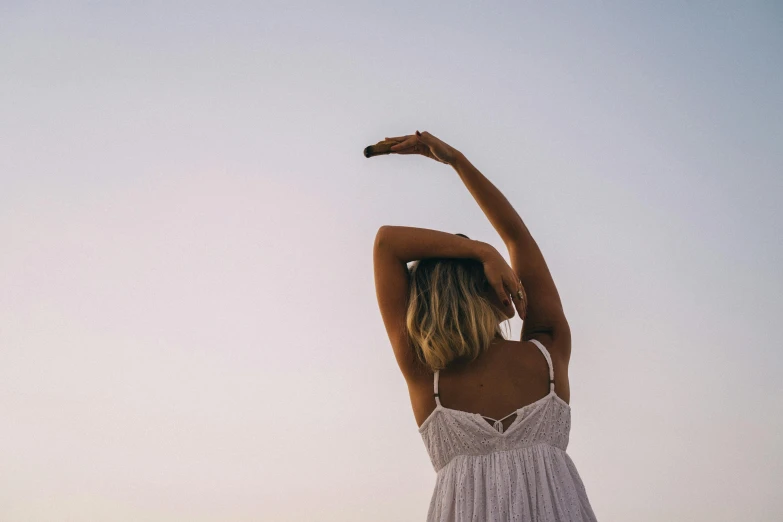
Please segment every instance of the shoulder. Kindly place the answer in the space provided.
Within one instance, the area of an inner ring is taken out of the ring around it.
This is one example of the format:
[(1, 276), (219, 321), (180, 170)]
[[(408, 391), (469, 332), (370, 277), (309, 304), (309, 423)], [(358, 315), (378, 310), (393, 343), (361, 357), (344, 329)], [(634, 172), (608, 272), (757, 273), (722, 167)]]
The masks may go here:
[(535, 340), (541, 343), (549, 353), (551, 358), (567, 365), (570, 359), (571, 351), (571, 332), (567, 321), (564, 320), (554, 328), (542, 329), (530, 332), (525, 332), (523, 327), (522, 337), (522, 341), (528, 341)]
[(550, 332), (541, 332), (529, 335), (526, 340), (532, 341), (534, 340), (541, 344), (549, 354), (555, 383), (555, 392), (565, 403), (570, 403), (570, 386), (569, 371), (570, 349), (571, 338), (570, 337), (570, 330), (566, 333), (560, 332), (560, 335), (554, 335)]
[(411, 391), (415, 390), (428, 389), (433, 387), (434, 378), (435, 372), (416, 358), (415, 362), (403, 373), (405, 379), (408, 387)]

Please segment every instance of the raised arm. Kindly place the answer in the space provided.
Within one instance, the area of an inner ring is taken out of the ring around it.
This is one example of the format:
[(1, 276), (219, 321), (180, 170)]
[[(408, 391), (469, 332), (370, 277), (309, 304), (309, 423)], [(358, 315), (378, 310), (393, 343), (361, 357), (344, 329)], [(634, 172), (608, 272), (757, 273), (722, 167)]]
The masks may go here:
[[(407, 262), (428, 258), (460, 258), (473, 259), (482, 263), (486, 276), (497, 293), (501, 303), (517, 288), (515, 274), (495, 248), (487, 243), (436, 230), (413, 227), (383, 225), (377, 232), (373, 252), (375, 285), (379, 308), (400, 369), (408, 381), (422, 376), (421, 369), (408, 340), (405, 324), (409, 292), (409, 277)], [(517, 297), (502, 310), (508, 317), (513, 317), (515, 307), (521, 312), (521, 302)]]
[(570, 355), (571, 344), (570, 331), (558, 292), (542, 253), (522, 219), (504, 195), (459, 151), (455, 151), (450, 165), (455, 169), (463, 182), (504, 242), (509, 252), (512, 267), (524, 285), (528, 299), (528, 307), (527, 316), (523, 324), (521, 339), (528, 340), (534, 336), (546, 335), (551, 338), (551, 351), (556, 351), (567, 360)]
[(512, 267), (523, 284), (527, 297), (527, 315), (523, 324), (521, 339), (548, 337), (547, 344), (551, 352), (567, 362), (570, 355), (571, 346), (570, 329), (565, 317), (560, 297), (541, 251), (518, 213), (498, 189), (459, 151), (428, 132), (419, 133), (385, 139), (397, 143), (391, 147), (391, 152), (398, 154), (418, 154), (451, 166), (456, 170), (461, 179), (504, 242), (509, 252)]

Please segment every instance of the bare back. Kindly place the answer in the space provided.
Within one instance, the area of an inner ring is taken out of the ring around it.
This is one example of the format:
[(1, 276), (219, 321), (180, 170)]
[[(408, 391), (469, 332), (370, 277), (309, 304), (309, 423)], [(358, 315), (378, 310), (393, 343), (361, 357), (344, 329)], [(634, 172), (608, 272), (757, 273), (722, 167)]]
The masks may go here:
[[(454, 363), (439, 372), (439, 397), (443, 407), (474, 413), (495, 419), (502, 419), (520, 408), (543, 398), (549, 393), (549, 371), (546, 359), (533, 342), (496, 339), (480, 357), (469, 363)], [(421, 426), (436, 406), (433, 394), (432, 376), (428, 379), (423, 378), (408, 388), (417, 425)], [(568, 404), (570, 397), (567, 376), (567, 366), (552, 354), (555, 377), (555, 393)], [(545, 345), (551, 344), (551, 339), (548, 335), (532, 336)], [(502, 421), (505, 429), (516, 419), (514, 414)]]

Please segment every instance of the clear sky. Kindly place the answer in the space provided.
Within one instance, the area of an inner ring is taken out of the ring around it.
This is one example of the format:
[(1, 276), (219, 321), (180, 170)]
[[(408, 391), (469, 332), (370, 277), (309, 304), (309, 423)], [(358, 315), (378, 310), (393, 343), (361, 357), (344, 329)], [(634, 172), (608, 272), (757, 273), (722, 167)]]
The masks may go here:
[[(0, 13), (0, 521), (423, 521), (435, 481), (377, 306), (372, 271), (372, 242), (381, 224), (408, 225), (461, 233), (504, 247), (451, 167), (417, 156), (362, 157), (363, 147), (387, 137), (427, 130), (463, 152), (513, 203), (542, 249), (560, 291), (573, 336), (571, 378), (573, 425), (569, 449), (600, 521), (770, 521), (783, 519), (783, 348), (778, 328), (783, 314), (783, 9), (779, 2), (560, 3), (264, 2), (1, 2)], [(522, 322), (510, 321), (516, 339)]]

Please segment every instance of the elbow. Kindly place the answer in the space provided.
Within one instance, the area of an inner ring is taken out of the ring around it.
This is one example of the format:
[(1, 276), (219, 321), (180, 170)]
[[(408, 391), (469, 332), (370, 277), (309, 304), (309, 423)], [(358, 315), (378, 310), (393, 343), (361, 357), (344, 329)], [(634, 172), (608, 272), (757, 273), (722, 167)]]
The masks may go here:
[(374, 244), (374, 249), (380, 248), (385, 241), (388, 234), (389, 229), (391, 228), (390, 225), (382, 225), (378, 230), (375, 237)]

